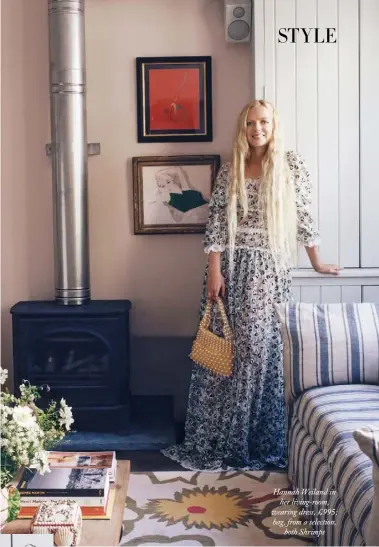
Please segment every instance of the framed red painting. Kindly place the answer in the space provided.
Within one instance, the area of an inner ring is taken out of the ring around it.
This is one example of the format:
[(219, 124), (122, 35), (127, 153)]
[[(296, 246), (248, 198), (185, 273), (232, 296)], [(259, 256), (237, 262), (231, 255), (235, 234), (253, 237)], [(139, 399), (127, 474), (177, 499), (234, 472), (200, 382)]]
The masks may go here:
[(136, 59), (137, 95), (137, 110), (138, 142), (201, 142), (213, 140), (212, 117), (212, 68), (210, 55), (199, 57), (145, 57)]

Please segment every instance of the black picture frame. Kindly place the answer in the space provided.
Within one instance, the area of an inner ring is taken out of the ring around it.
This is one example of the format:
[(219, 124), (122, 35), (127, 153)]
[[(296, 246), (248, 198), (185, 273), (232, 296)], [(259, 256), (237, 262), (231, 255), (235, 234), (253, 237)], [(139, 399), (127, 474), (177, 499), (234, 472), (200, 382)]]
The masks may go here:
[[(136, 57), (137, 122), (138, 143), (165, 142), (208, 142), (213, 140), (212, 95), (212, 58), (208, 56), (184, 56), (179, 57)], [(168, 71), (173, 71), (171, 77)]]

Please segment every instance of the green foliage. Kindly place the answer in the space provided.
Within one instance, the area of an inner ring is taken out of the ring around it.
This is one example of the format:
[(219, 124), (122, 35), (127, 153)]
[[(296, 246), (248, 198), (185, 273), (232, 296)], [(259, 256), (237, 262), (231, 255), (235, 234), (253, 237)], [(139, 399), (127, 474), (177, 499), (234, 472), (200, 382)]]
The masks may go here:
[(9, 522), (16, 519), (20, 510), (21, 505), (20, 500), (21, 502), (21, 497), (19, 491), (15, 488), (10, 487), (8, 491), (8, 522)]
[(17, 474), (18, 468), (17, 464), (16, 464), (3, 449), (0, 456), (1, 462), (1, 471), (0, 475), (1, 483), (1, 489), (7, 486)]

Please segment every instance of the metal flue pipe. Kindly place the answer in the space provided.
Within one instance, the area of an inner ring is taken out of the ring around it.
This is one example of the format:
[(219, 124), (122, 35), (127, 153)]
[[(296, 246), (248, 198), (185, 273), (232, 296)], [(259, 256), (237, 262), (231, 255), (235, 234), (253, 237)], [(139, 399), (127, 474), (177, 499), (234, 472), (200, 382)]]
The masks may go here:
[(85, 40), (84, 17), (84, 0), (49, 0), (48, 5), (49, 29), (50, 94), (51, 116), (51, 147), (53, 194), (54, 249), (55, 269), (55, 300), (65, 305), (79, 305), (90, 299), (88, 213), (86, 103)]

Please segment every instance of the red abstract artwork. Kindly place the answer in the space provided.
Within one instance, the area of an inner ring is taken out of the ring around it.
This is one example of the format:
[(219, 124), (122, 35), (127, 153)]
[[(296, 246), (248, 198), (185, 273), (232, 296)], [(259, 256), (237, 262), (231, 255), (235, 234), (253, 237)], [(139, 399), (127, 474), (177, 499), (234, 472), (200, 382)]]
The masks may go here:
[(200, 129), (200, 81), (198, 68), (190, 68), (166, 69), (165, 68), (151, 70), (149, 76), (150, 130), (190, 129)]
[(136, 59), (137, 99), (137, 118), (138, 142), (201, 142), (213, 140), (212, 117), (212, 71), (211, 57), (207, 56), (200, 57), (145, 57)]

